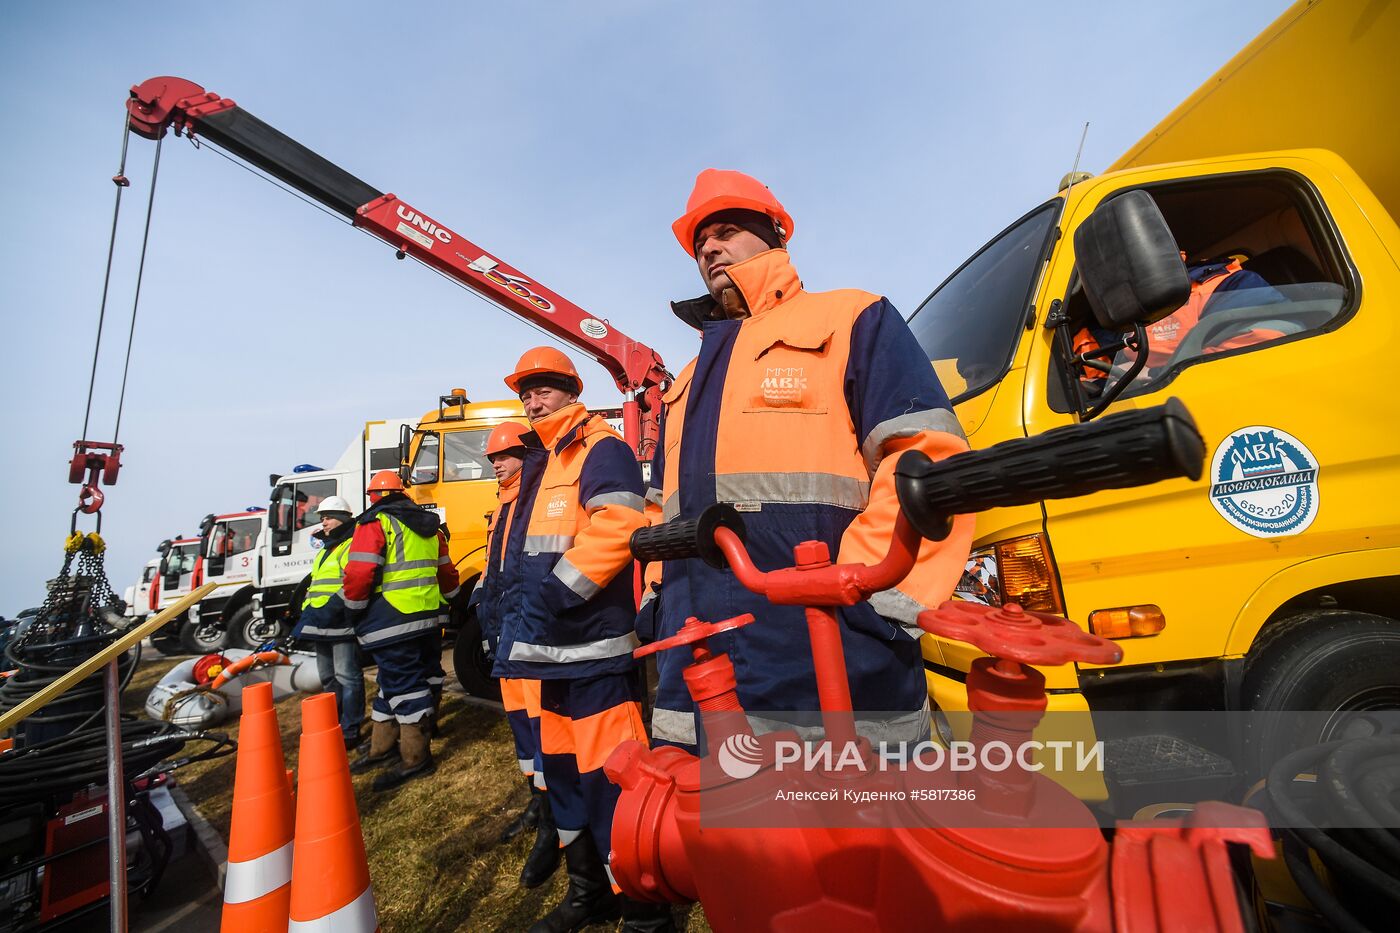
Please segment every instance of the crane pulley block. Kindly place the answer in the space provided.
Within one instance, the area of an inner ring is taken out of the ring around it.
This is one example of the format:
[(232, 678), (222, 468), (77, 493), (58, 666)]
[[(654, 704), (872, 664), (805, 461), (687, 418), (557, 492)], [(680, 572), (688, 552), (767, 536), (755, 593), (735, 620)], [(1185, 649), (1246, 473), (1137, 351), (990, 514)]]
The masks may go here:
[(101, 509), (105, 496), (101, 488), (102, 484), (116, 485), (120, 470), (120, 461), (123, 445), (111, 443), (80, 440), (74, 442), (74, 453), (69, 466), (69, 483), (81, 485), (78, 510), (86, 514), (93, 514)]

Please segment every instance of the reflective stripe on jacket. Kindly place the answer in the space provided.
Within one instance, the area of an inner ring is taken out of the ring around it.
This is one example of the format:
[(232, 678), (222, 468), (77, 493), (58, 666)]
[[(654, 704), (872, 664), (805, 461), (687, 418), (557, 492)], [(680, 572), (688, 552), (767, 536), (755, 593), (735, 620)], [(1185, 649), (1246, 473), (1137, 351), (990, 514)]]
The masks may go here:
[(352, 617), (359, 642), (368, 648), (407, 640), (446, 623), (445, 603), (459, 592), (458, 578), (436, 515), (419, 507), (405, 496), (395, 492), (367, 510), (358, 518), (347, 557), (342, 596)]
[[(532, 424), (548, 453), (537, 467), (528, 460), (522, 471), (522, 497), (507, 540), (507, 566), (519, 554), (519, 614), (503, 613), (495, 675), (544, 679), (579, 678), (627, 670), (634, 666), (631, 651), (637, 646), (629, 541), (632, 532), (645, 523), (641, 474), (633, 452), (601, 416), (591, 414), (576, 402)], [(525, 507), (525, 489), (530, 489), (531, 502)]]
[[(680, 375), (665, 396), (662, 436), (652, 468), (648, 510), (654, 521), (696, 517), (713, 502), (731, 503), (744, 515), (750, 552), (761, 570), (792, 566), (794, 545), (805, 540), (823, 540), (838, 561), (872, 563), (885, 555), (897, 510), (892, 473), (900, 452), (918, 448), (936, 460), (968, 448), (959, 425), (929, 361), (900, 315), (886, 299), (856, 290), (805, 292), (785, 249), (762, 253), (726, 269), (752, 315), (744, 320), (705, 320), (699, 356)], [(802, 608), (773, 606), (739, 586), (733, 575), (692, 560), (664, 564), (658, 600), (646, 597), (638, 628), (661, 638), (675, 634), (689, 615), (712, 622), (753, 611), (758, 622), (711, 640), (711, 651), (727, 651), (736, 665), (740, 699), (751, 712), (819, 709)], [(963, 568), (971, 542), (972, 517), (962, 516), (945, 542), (924, 542), (914, 571), (896, 587), (839, 613), (853, 700), (858, 711), (922, 711), (926, 690), (915, 619), (919, 610), (947, 599)], [(656, 711), (691, 709), (679, 672), (689, 660), (687, 651), (669, 651), (657, 656), (661, 679)]]
[[(293, 636), (313, 641), (337, 641), (350, 639), (354, 634), (341, 594), (344, 570), (351, 543), (351, 527), (347, 524), (338, 529), (324, 545), (314, 561), (307, 592)], [(338, 534), (344, 528), (345, 534)]]

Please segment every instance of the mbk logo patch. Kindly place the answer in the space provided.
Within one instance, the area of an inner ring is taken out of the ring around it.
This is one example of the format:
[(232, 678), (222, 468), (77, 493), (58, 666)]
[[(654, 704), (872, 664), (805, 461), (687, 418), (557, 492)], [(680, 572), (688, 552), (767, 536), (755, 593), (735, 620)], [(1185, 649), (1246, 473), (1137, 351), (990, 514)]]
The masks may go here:
[(769, 404), (791, 404), (801, 401), (803, 393), (809, 386), (804, 367), (767, 367), (761, 385), (764, 401)]
[(547, 504), (546, 511), (546, 517), (551, 518), (556, 518), (563, 515), (568, 505), (568, 497), (561, 493), (553, 496)]

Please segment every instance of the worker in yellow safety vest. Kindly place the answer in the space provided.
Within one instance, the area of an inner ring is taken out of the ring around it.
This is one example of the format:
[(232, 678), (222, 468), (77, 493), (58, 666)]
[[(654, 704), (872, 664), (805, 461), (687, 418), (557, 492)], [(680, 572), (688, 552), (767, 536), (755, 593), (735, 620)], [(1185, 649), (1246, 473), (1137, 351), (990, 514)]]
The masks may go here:
[(346, 749), (354, 749), (359, 743), (365, 703), (365, 688), (354, 631), (342, 597), (343, 575), (354, 527), (350, 505), (341, 496), (330, 496), (317, 505), (322, 528), (311, 536), (313, 541), (320, 548), (314, 561), (307, 591), (292, 637), (312, 644), (315, 651), (318, 675), (324, 688), (336, 696), (340, 723)]
[(355, 772), (388, 765), (371, 786), (381, 792), (436, 770), (429, 744), (429, 720), (435, 708), (430, 677), (439, 664), (437, 630), (445, 623), (445, 605), (461, 588), (437, 514), (422, 508), (403, 493), (403, 482), (395, 471), (384, 470), (374, 474), (367, 488), (372, 504), (356, 522), (344, 573), (343, 600), (352, 617), (359, 645), (370, 653), (378, 668), (378, 693), (372, 705), (373, 726), (368, 750), (350, 765)]

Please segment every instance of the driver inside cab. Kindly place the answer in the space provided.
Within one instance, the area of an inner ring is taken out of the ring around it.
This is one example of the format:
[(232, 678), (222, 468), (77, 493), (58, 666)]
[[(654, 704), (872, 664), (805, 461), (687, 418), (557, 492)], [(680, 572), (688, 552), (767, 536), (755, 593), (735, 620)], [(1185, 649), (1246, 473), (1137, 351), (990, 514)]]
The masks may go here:
[[(1137, 379), (1144, 380), (1159, 375), (1172, 360), (1177, 349), (1188, 334), (1205, 317), (1238, 308), (1263, 306), (1288, 300), (1260, 275), (1243, 267), (1249, 258), (1242, 254), (1192, 263), (1182, 250), (1182, 260), (1187, 263), (1190, 291), (1189, 299), (1173, 313), (1147, 326), (1146, 366)], [(1207, 354), (1253, 345), (1283, 336), (1284, 331), (1254, 325), (1241, 333), (1232, 333), (1201, 348)], [(1080, 329), (1073, 338), (1073, 353), (1087, 355), (1120, 339), (1115, 332), (1090, 323)], [(1110, 373), (1086, 364), (1081, 369), (1081, 385), (1091, 397), (1096, 396), (1106, 383)], [(1120, 351), (1114, 361), (1114, 370), (1126, 370), (1136, 359), (1129, 351)]]

